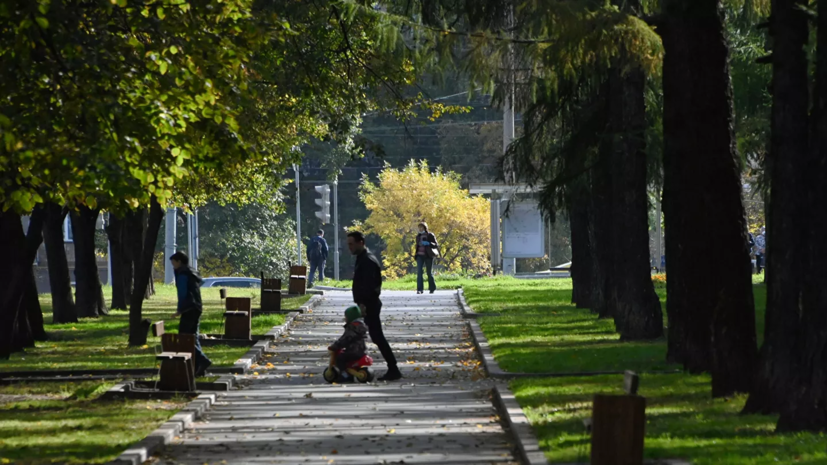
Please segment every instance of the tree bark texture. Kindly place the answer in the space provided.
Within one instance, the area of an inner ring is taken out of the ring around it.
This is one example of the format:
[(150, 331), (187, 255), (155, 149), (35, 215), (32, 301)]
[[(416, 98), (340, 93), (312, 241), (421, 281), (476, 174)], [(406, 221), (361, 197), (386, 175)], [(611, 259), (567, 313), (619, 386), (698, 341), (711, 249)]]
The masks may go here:
[(610, 71), (609, 83), (610, 135), (612, 144), (611, 175), (611, 221), (612, 255), (610, 288), (616, 328), (622, 340), (649, 340), (663, 337), (663, 315), (659, 299), (654, 290), (650, 269), (647, 180), (647, 158), (645, 150), (645, 136), (646, 118), (644, 97), (645, 85), (645, 75), (641, 69), (633, 69), (623, 74), (616, 68)]
[(98, 270), (95, 246), (95, 227), (99, 213), (99, 209), (91, 209), (85, 206), (80, 206), (77, 212), (71, 212), (75, 251), (75, 272), (77, 295), (76, 306), (79, 317), (98, 317), (108, 314)]
[(18, 321), (23, 306), (27, 276), (25, 246), (25, 241), (19, 215), (10, 210), (4, 212), (0, 211), (0, 253), (4, 259), (0, 261), (0, 282), (5, 283), (0, 289), (0, 358), (8, 359), (10, 354), (23, 348), (20, 344), (20, 327)]
[(827, 431), (827, 270), (824, 266), (827, 255), (827, 245), (824, 240), (823, 233), (827, 227), (827, 153), (827, 1), (819, 1), (818, 5), (815, 91), (810, 116), (810, 160), (806, 167), (809, 215), (803, 216), (807, 225), (804, 229), (808, 236), (806, 254), (809, 258), (808, 272), (805, 276), (801, 309), (800, 338), (796, 338), (799, 362), (795, 383), (789, 401), (782, 410), (778, 424), (778, 431)]
[(590, 200), (588, 226), (589, 224), (589, 240), (592, 250), (592, 287), (591, 292), (592, 312), (597, 314), (599, 318), (611, 318), (616, 314), (611, 297), (612, 293), (611, 281), (613, 270), (613, 257), (611, 221), (612, 214), (611, 199), (612, 190), (611, 161), (611, 141), (604, 137), (600, 142), (597, 153), (597, 160), (590, 172)]
[(43, 341), (47, 340), (47, 335), (45, 331), (42, 309), (40, 305), (33, 264), (39, 248), (43, 241), (43, 228), (45, 216), (45, 211), (42, 205), (38, 205), (33, 211), (29, 218), (29, 226), (26, 235), (26, 263), (29, 269), (28, 273), (29, 277), (25, 292), (24, 303), (33, 338), (37, 341)]
[(127, 212), (124, 216), (124, 229), (123, 233), (124, 243), (123, 247), (124, 255), (124, 282), (127, 298), (131, 303), (131, 298), (135, 288), (137, 272), (137, 265), (143, 245), (145, 225), (145, 210), (139, 209)]
[[(130, 303), (130, 317), (129, 346), (140, 346), (145, 344), (147, 339), (147, 328), (142, 323), (142, 306), (151, 275), (155, 248), (160, 227), (165, 213), (157, 200), (153, 195), (150, 206), (146, 232), (143, 243), (139, 243), (140, 247), (135, 249), (136, 264), (135, 271), (135, 284)], [(144, 217), (141, 212), (139, 218)]]
[(572, 262), (570, 272), (573, 284), (572, 299), (578, 309), (592, 308), (591, 291), (593, 287), (592, 276), (593, 271), (592, 250), (589, 239), (589, 206), (588, 191), (581, 186), (574, 186), (570, 188), (569, 201), (569, 217), (571, 232)]
[(67, 212), (59, 205), (55, 203), (48, 203), (43, 206), (46, 212), (45, 216), (43, 232), (46, 248), (53, 309), (53, 324), (78, 322), (76, 310), (73, 298), (67, 258), (64, 244), (63, 223)]
[(767, 272), (768, 293), (766, 341), (763, 347), (759, 382), (744, 409), (748, 411), (780, 411), (777, 429), (781, 431), (827, 431), (827, 271), (824, 267), (827, 251), (823, 238), (823, 228), (827, 227), (827, 213), (824, 209), (827, 190), (827, 2), (818, 2), (815, 87), (811, 106), (807, 90), (808, 64), (805, 51), (808, 38), (808, 21), (803, 12), (804, 1), (774, 1), (771, 31), (776, 44), (773, 53), (773, 115), (770, 230), (768, 236), (772, 253)]
[(806, 197), (805, 181), (802, 177), (802, 168), (807, 162), (808, 137), (807, 128), (809, 100), (808, 77), (808, 63), (805, 48), (808, 38), (808, 20), (801, 8), (807, 3), (803, 0), (773, 0), (770, 34), (773, 38), (773, 104), (771, 120), (771, 146), (768, 161), (770, 176), (771, 191), (767, 225), (767, 264), (765, 274), (767, 282), (767, 298), (765, 334), (756, 384), (745, 406), (745, 412), (766, 413), (780, 412), (789, 395), (790, 384), (797, 370), (795, 366), (795, 340), (798, 336), (798, 310), (807, 257), (805, 243), (807, 230), (815, 226), (803, 220), (809, 212), (803, 204)]
[(107, 236), (109, 240), (109, 247), (111, 270), (112, 284), (112, 296), (111, 309), (127, 309), (127, 296), (128, 294), (125, 273), (126, 263), (124, 248), (124, 222), (121, 218), (110, 212), (108, 218), (106, 229)]
[(692, 373), (708, 371), (712, 374), (712, 395), (718, 397), (747, 391), (752, 387), (757, 361), (754, 307), (745, 213), (742, 201), (740, 170), (734, 143), (732, 93), (729, 72), (728, 51), (719, 0), (664, 0), (663, 24), (659, 27), (665, 50), (663, 73), (664, 113), (664, 206), (666, 241), (668, 340), (668, 359), (680, 363)]

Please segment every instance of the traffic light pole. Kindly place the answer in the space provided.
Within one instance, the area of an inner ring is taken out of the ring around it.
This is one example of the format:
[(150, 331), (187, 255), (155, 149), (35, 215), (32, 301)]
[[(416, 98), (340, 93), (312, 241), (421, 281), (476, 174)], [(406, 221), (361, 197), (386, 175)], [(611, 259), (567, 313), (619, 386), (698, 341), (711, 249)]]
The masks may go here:
[(340, 274), (339, 276), (340, 271), (339, 262), (340, 258), (339, 227), (338, 202), (338, 178), (337, 176), (333, 183), (333, 199), (334, 221), (334, 279), (339, 282)]

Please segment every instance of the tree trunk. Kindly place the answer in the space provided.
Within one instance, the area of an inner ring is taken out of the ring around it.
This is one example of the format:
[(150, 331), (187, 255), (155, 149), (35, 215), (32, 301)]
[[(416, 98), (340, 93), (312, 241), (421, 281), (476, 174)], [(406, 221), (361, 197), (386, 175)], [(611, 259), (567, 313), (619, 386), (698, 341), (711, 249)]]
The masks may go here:
[(728, 52), (719, 0), (664, 0), (664, 21), (659, 27), (665, 50), (663, 69), (664, 116), (664, 204), (667, 271), (668, 359), (681, 363), (690, 372), (710, 371), (712, 376), (712, 396), (719, 397), (751, 389), (756, 367), (755, 319), (745, 213), (743, 205), (739, 165), (734, 145), (732, 94), (729, 75)]
[(95, 227), (99, 213), (99, 209), (91, 209), (85, 206), (80, 206), (78, 212), (71, 213), (75, 250), (75, 271), (77, 295), (76, 308), (80, 317), (98, 317), (108, 314), (98, 270), (95, 246)]
[[(151, 296), (155, 295), (154, 276), (154, 267), (150, 269), (150, 274), (149, 279), (144, 298), (146, 300), (150, 300)], [(153, 262), (154, 260), (154, 254), (153, 256)]]
[(0, 254), (3, 258), (0, 262), (0, 282), (5, 283), (0, 288), (0, 358), (8, 359), (10, 354), (23, 348), (19, 345), (20, 337), (16, 334), (19, 330), (18, 319), (20, 314), (19, 310), (23, 305), (25, 290), (25, 283), (27, 278), (26, 267), (25, 241), (19, 215), (10, 210), (4, 212), (0, 210)]
[[(613, 269), (612, 227), (611, 223), (612, 219), (611, 196), (612, 187), (611, 164), (611, 141), (605, 138), (599, 143), (597, 161), (590, 171), (590, 199), (588, 224), (589, 228), (589, 240), (592, 250), (592, 288), (590, 293), (592, 305), (591, 309), (593, 313), (597, 313), (599, 318), (610, 318), (615, 315), (611, 281)], [(604, 99), (608, 98), (608, 90), (601, 90)]]
[(29, 277), (24, 300), (25, 303), (27, 316), (34, 340), (39, 341), (43, 341), (47, 340), (47, 335), (45, 331), (42, 309), (40, 305), (33, 265), (38, 250), (43, 241), (43, 228), (45, 215), (45, 211), (42, 205), (38, 205), (33, 211), (29, 219), (29, 225), (26, 237), (26, 263), (29, 269), (28, 273)]
[(112, 283), (112, 298), (111, 309), (127, 309), (127, 296), (128, 294), (125, 275), (126, 261), (124, 249), (124, 221), (120, 218), (110, 212), (108, 218), (108, 223), (106, 227), (106, 231), (109, 241), (110, 262)]
[[(150, 207), (146, 232), (142, 246), (135, 250), (135, 257), (139, 258), (136, 262), (135, 283), (130, 303), (130, 321), (129, 346), (140, 346), (146, 344), (147, 334), (147, 329), (142, 321), (142, 306), (151, 275), (154, 253), (159, 230), (165, 213), (157, 200), (153, 195)], [(138, 218), (142, 218), (144, 214), (140, 214)]]
[(806, 164), (799, 165), (803, 185), (807, 190), (807, 210), (797, 218), (800, 229), (805, 231), (807, 243), (804, 253), (807, 265), (803, 278), (800, 308), (784, 309), (787, 318), (800, 322), (795, 340), (796, 358), (794, 383), (788, 393), (787, 401), (782, 407), (777, 427), (778, 431), (827, 431), (827, 270), (824, 266), (827, 255), (827, 246), (823, 239), (823, 228), (827, 227), (827, 212), (824, 208), (827, 197), (827, 2), (818, 2), (816, 65), (816, 75), (812, 105), (810, 116), (809, 159)]
[(124, 242), (123, 248), (124, 254), (124, 282), (127, 298), (130, 302), (135, 288), (137, 269), (137, 265), (143, 245), (145, 225), (145, 209), (139, 209), (127, 212), (124, 216), (124, 230), (123, 234)]
[(623, 74), (616, 68), (610, 71), (609, 84), (609, 101), (612, 148), (611, 172), (612, 248), (613, 253), (611, 287), (615, 324), (622, 340), (649, 340), (663, 337), (663, 315), (659, 299), (655, 292), (651, 277), (649, 253), (648, 195), (647, 186), (647, 158), (645, 150), (645, 136), (646, 118), (644, 96), (646, 77), (641, 69), (633, 69)]
[(767, 298), (765, 334), (756, 384), (743, 410), (750, 413), (767, 413), (780, 412), (789, 398), (791, 385), (797, 371), (795, 360), (795, 343), (798, 336), (799, 300), (806, 271), (804, 267), (807, 258), (806, 243), (806, 231), (814, 227), (807, 216), (811, 213), (802, 205), (806, 193), (802, 170), (806, 165), (808, 142), (807, 126), (809, 101), (808, 76), (808, 62), (805, 51), (809, 35), (807, 18), (802, 8), (807, 4), (804, 0), (774, 0), (772, 4), (771, 32), (773, 39), (773, 79), (772, 83), (773, 103), (771, 125), (771, 146), (768, 162), (771, 190), (768, 218), (768, 248), (766, 268)]
[(78, 322), (76, 310), (73, 298), (67, 258), (64, 244), (63, 225), (67, 212), (60, 205), (53, 203), (48, 203), (43, 206), (46, 212), (45, 216), (43, 232), (47, 255), (53, 310), (53, 324)]
[(592, 272), (593, 265), (591, 255), (592, 251), (589, 239), (589, 205), (588, 192), (580, 186), (570, 188), (569, 216), (571, 231), (572, 262), (570, 271), (573, 283), (572, 299), (577, 308), (592, 308), (591, 291), (593, 287)]

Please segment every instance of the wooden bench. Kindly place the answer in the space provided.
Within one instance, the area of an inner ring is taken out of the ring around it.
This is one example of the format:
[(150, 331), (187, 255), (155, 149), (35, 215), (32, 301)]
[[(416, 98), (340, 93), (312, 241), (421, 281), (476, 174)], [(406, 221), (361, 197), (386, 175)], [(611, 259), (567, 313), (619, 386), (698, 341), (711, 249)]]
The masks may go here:
[(227, 297), (225, 301), (225, 310), (224, 314), (225, 320), (225, 330), (224, 337), (228, 339), (240, 339), (251, 340), (251, 299), (240, 297)]
[(155, 357), (161, 362), (160, 377), (158, 385), (160, 390), (170, 391), (191, 392), (195, 391), (195, 334), (180, 334), (166, 333), (161, 335), (162, 341), (162, 352)]
[(289, 294), (294, 295), (303, 295), (306, 293), (307, 271), (307, 266), (290, 266), (289, 281)]
[(261, 311), (280, 311), (281, 307), (282, 297), (281, 293), (282, 283), (280, 279), (265, 279), (262, 272), (261, 289)]
[(625, 395), (608, 395), (598, 394), (594, 396), (591, 426), (592, 433), (591, 442), (591, 465), (643, 465), (646, 399), (637, 394), (639, 379), (637, 374), (627, 371), (624, 380)]

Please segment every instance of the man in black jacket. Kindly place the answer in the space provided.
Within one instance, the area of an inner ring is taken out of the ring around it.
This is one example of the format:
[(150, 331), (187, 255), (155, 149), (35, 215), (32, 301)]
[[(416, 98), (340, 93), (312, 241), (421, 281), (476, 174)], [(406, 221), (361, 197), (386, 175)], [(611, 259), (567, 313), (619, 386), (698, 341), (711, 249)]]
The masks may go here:
[(179, 251), (169, 258), (174, 269), (178, 298), (177, 310), (174, 316), (180, 316), (179, 334), (193, 334), (195, 338), (195, 377), (203, 376), (208, 368), (212, 363), (202, 350), (199, 338), (200, 317), (203, 309), (200, 288), (202, 280), (198, 274), (188, 266), (189, 259), (187, 255)]
[(380, 298), (382, 282), (381, 266), (378, 260), (365, 246), (364, 235), (360, 232), (349, 232), (347, 239), (348, 247), (352, 255), (356, 255), (356, 262), (353, 279), (352, 289), (354, 302), (359, 306), (365, 316), (365, 322), (368, 328), (371, 339), (377, 346), (388, 365), (388, 371), (378, 380), (383, 381), (399, 380), (402, 376), (398, 368), (396, 359), (383, 333), (380, 317), (382, 305)]

